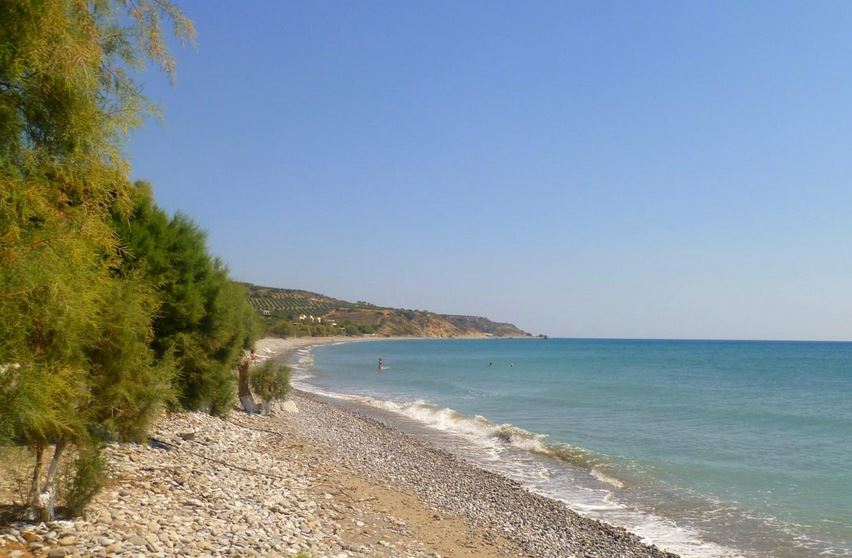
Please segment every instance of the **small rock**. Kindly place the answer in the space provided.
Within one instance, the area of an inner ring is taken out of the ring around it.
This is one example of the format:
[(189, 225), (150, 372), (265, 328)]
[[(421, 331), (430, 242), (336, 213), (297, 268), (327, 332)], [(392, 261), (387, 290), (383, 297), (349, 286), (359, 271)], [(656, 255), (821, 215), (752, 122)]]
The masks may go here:
[(281, 406), (281, 408), (285, 411), (289, 413), (293, 413), (294, 414), (299, 412), (299, 411), (296, 405), (293, 401), (285, 401)]
[(144, 537), (147, 543), (157, 545), (161, 542), (158, 536), (154, 534), (148, 534)]
[(43, 540), (41, 536), (31, 531), (23, 531), (20, 536), (28, 543), (36, 542), (40, 542)]
[(142, 537), (138, 535), (132, 535), (126, 539), (127, 542), (133, 545), (140, 546), (145, 546), (146, 542), (143, 537)]

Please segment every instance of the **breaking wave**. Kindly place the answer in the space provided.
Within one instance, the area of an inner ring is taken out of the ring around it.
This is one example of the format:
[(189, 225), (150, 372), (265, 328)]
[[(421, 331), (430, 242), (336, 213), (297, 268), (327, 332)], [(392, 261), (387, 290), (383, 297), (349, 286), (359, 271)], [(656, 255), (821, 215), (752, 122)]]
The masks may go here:
[[(469, 416), (450, 408), (440, 407), (423, 400), (408, 402), (379, 399), (367, 396), (337, 393), (305, 383), (303, 389), (322, 396), (356, 403), (400, 415), (431, 428), (463, 436), (474, 443), (494, 449), (511, 449), (525, 451), (535, 456), (549, 458), (585, 471), (592, 477), (609, 487), (605, 492), (605, 505), (591, 503), (587, 506), (574, 501), (569, 504), (578, 512), (609, 521), (620, 518), (637, 534), (646, 541), (662, 543), (671, 550), (690, 556), (709, 558), (738, 558), (742, 555), (728, 548), (701, 541), (699, 533), (683, 528), (650, 514), (632, 514), (621, 504), (614, 501), (614, 495), (609, 491), (613, 488), (623, 489), (628, 487), (627, 481), (616, 476), (609, 470), (615, 465), (603, 456), (582, 448), (560, 443), (551, 444), (545, 441), (546, 435), (531, 432), (508, 423), (498, 424), (480, 415)], [(596, 515), (595, 510), (616, 514), (612, 517)]]
[(323, 395), (352, 401), (403, 416), (435, 429), (463, 436), (470, 440), (496, 449), (511, 448), (528, 452), (540, 457), (546, 457), (585, 470), (601, 482), (617, 488), (627, 488), (627, 482), (607, 470), (610, 466), (609, 461), (603, 456), (582, 448), (562, 443), (549, 443), (546, 439), (548, 435), (531, 432), (508, 423), (498, 424), (480, 415), (469, 416), (450, 408), (440, 407), (423, 400), (407, 402), (379, 399), (366, 396), (319, 392)]
[[(447, 434), (431, 437), (434, 443), (475, 461), (485, 468), (514, 479), (533, 491), (563, 502), (582, 515), (627, 528), (645, 541), (681, 555), (699, 558), (735, 558), (771, 555), (785, 556), (814, 555), (851, 556), (846, 549), (828, 548), (819, 540), (809, 540), (796, 525), (788, 526), (780, 519), (749, 516), (745, 510), (660, 481), (639, 463), (615, 458), (566, 443), (555, 442), (546, 435), (530, 431), (510, 423), (499, 423), (480, 415), (467, 415), (454, 409), (433, 404), (424, 399), (407, 400), (401, 395), (381, 395), (379, 391), (364, 395), (369, 386), (362, 386), (361, 395), (337, 393), (334, 387), (318, 387), (312, 375), (324, 376), (323, 371), (315, 369), (312, 350), (306, 349), (293, 354), (294, 386), (325, 397), (351, 402), (356, 407), (376, 409), (399, 428), (421, 434), (415, 424)], [(741, 532), (763, 534), (762, 538), (742, 546), (728, 534), (733, 529), (740, 538)], [(420, 386), (399, 391), (416, 394)], [(790, 554), (788, 548), (793, 546), (802, 553)], [(404, 419), (397, 422), (385, 412)]]

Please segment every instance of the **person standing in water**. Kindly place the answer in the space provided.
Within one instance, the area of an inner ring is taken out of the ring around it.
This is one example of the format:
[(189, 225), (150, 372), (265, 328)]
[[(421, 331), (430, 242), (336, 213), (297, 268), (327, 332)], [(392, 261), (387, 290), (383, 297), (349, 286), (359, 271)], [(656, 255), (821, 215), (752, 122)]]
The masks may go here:
[(377, 370), (381, 371), (382, 369), (383, 371), (383, 361), (381, 357), (379, 357), (378, 360), (378, 365)]

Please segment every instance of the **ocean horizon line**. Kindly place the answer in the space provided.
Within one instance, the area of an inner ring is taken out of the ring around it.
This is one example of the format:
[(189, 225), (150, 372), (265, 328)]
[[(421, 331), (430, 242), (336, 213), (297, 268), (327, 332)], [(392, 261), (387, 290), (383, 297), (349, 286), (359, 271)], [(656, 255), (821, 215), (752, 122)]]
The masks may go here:
[[(818, 343), (847, 344), (852, 343), (852, 339), (844, 340), (818, 339), (795, 339), (791, 338), (779, 339), (759, 339), (737, 338), (706, 338), (700, 337), (692, 338), (688, 337), (678, 338), (654, 337), (621, 337), (617, 336), (609, 337), (567, 336), (549, 335), (545, 334), (548, 340), (605, 341), (630, 341), (693, 342), (728, 342), (751, 343)], [(530, 337), (503, 337), (502, 339), (543, 339), (543, 338), (536, 336)], [(501, 339), (500, 337), (489, 337), (488, 339)]]

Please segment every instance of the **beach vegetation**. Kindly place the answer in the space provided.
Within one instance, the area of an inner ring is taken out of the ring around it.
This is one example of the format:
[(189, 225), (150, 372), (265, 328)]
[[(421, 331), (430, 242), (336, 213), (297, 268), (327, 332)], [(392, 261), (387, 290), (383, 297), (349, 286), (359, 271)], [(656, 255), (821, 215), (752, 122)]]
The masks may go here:
[(74, 460), (65, 464), (65, 470), (59, 481), (58, 494), (58, 500), (63, 503), (67, 516), (77, 516), (82, 514), (86, 507), (106, 484), (106, 466), (101, 453), (100, 444), (93, 444), (80, 447)]
[(353, 322), (350, 320), (342, 320), (339, 324), (343, 329), (346, 335), (351, 336), (367, 335), (375, 333), (375, 327), (370, 324), (361, 324)]
[(286, 338), (291, 337), (310, 337), (357, 336), (376, 333), (375, 325), (367, 324), (359, 324), (346, 319), (339, 322), (317, 323), (305, 323), (301, 321), (295, 321), (288, 318), (271, 321), (266, 328), (266, 333)]
[(263, 364), (252, 369), (250, 376), (250, 382), (252, 390), (261, 400), (262, 411), (265, 416), (269, 414), (270, 406), (273, 402), (285, 399), (291, 389), (290, 381), (291, 373), (290, 367), (282, 363), (271, 360), (267, 360)]
[(323, 324), (296, 322), (285, 319), (277, 320), (268, 326), (268, 332), (285, 338), (290, 337), (308, 337), (331, 336), (340, 336), (345, 334), (342, 328), (338, 326), (330, 324)]
[(152, 347), (154, 318), (162, 305), (143, 277), (136, 272), (119, 273), (124, 258), (112, 216), (127, 214), (132, 205), (132, 188), (128, 180), (129, 167), (122, 153), (123, 138), (153, 110), (131, 75), (148, 59), (172, 75), (175, 65), (164, 44), (164, 23), (169, 23), (179, 39), (193, 39), (193, 25), (166, 0), (76, 2), (71, 0), (45, 2), (11, 0), (0, 3), (0, 402), (0, 436), (5, 443), (28, 446), (34, 459), (28, 496), (30, 517), (48, 520), (55, 518), (56, 479), (67, 450), (76, 450), (81, 469), (70, 478), (82, 485), (69, 491), (76, 507), (87, 499), (98, 467), (90, 466), (101, 437), (140, 438), (154, 416), (171, 397), (172, 359), (158, 357)]
[(244, 287), (230, 280), (224, 263), (208, 254), (204, 232), (188, 217), (179, 213), (171, 217), (154, 203), (150, 185), (140, 181), (134, 188), (134, 203), (129, 216), (115, 215), (115, 225), (125, 253), (120, 273), (141, 275), (160, 301), (161, 306), (153, 321), (152, 347), (158, 360), (173, 362), (176, 369), (174, 385), (177, 401), (186, 409), (207, 411), (216, 415), (224, 414), (233, 406), (236, 394), (236, 380), (233, 372), (237, 367), (244, 351), (252, 346), (259, 331), (259, 319), (250, 304)]

